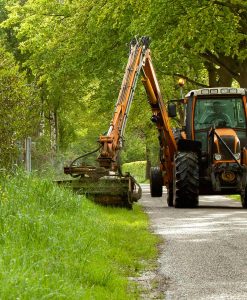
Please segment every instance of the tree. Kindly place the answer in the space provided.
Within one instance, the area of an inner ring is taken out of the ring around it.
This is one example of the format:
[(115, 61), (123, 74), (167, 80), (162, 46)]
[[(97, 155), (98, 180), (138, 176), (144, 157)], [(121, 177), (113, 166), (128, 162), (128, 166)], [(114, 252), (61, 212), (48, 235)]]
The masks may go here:
[[(75, 149), (84, 148), (85, 143), (81, 141), (83, 137), (92, 145), (100, 131), (107, 130), (119, 89), (126, 62), (128, 47), (127, 43), (137, 34), (151, 36), (152, 40), (151, 48), (153, 61), (165, 100), (180, 96), (176, 82), (178, 75), (187, 79), (186, 89), (204, 86), (231, 85), (234, 79), (242, 86), (246, 85), (246, 60), (247, 56), (245, 48), (246, 40), (246, 4), (239, 0), (179, 0), (175, 2), (170, 0), (136, 0), (105, 0), (45, 1), (41, 0), (13, 1), (1, 1), (8, 4), (8, 18), (1, 26), (10, 32), (17, 44), (21, 55), (16, 56), (22, 68), (28, 71), (29, 83), (35, 82), (41, 91), (40, 98), (43, 110), (42, 114), (54, 134), (53, 142), (59, 139), (59, 147), (63, 150), (76, 144)], [(145, 124), (137, 123), (141, 134), (146, 131)], [(136, 133), (134, 125), (130, 130)], [(147, 104), (141, 103), (141, 109)]]
[(148, 30), (157, 41), (155, 50), (160, 61), (163, 61), (163, 68), (167, 74), (175, 75), (178, 73), (183, 75), (189, 79), (196, 81), (203, 79), (203, 69), (208, 71), (208, 75), (202, 82), (204, 85), (207, 81), (210, 86), (229, 85), (234, 78), (241, 86), (247, 86), (247, 55), (246, 51), (247, 27), (247, 7), (245, 1), (223, 0), (219, 1), (209, 0), (198, 1), (190, 0), (183, 1), (179, 0), (174, 2), (169, 0), (163, 1), (156, 0), (149, 4), (150, 12), (147, 18), (146, 23)]
[[(102, 73), (102, 65), (109, 63), (109, 56), (105, 56), (102, 64), (97, 68), (97, 64), (93, 63), (96, 47), (91, 42), (93, 32), (89, 33), (95, 30), (94, 21), (93, 17), (88, 18), (88, 15), (95, 16), (96, 10), (94, 1), (88, 1), (83, 4), (78, 1), (73, 2), (65, 1), (62, 3), (55, 1), (46, 2), (42, 1), (26, 1), (23, 5), (20, 1), (19, 5), (9, 6), (9, 19), (3, 23), (4, 27), (14, 30), (19, 41), (19, 46), (25, 59), (22, 66), (30, 70), (41, 91), (42, 98), (41, 100), (43, 109), (45, 110), (43, 114), (51, 125), (51, 145), (55, 150), (58, 131), (62, 134), (60, 138), (60, 147), (64, 148), (69, 144), (68, 135), (64, 136), (64, 129), (67, 125), (68, 132), (72, 132), (71, 136), (75, 136), (72, 129), (75, 125), (79, 126), (83, 115), (84, 126), (92, 127), (92, 121), (98, 115), (106, 114), (106, 109), (112, 105), (104, 99), (112, 99), (111, 91), (114, 89), (113, 80), (106, 81), (104, 78), (110, 78), (113, 72), (107, 68)], [(95, 107), (89, 104), (94, 102), (98, 101)], [(101, 80), (96, 77), (100, 74)], [(60, 129), (56, 130), (57, 123)]]
[(12, 55), (6, 51), (3, 47), (0, 47), (0, 117), (1, 121), (0, 128), (0, 135), (1, 139), (0, 152), (1, 152), (0, 161), (1, 168), (5, 167), (10, 168), (12, 164), (16, 162), (18, 158), (18, 148), (22, 146), (23, 139), (34, 132), (38, 124), (37, 119), (38, 115), (35, 91), (32, 86), (29, 86), (25, 77), (25, 73), (20, 71)]

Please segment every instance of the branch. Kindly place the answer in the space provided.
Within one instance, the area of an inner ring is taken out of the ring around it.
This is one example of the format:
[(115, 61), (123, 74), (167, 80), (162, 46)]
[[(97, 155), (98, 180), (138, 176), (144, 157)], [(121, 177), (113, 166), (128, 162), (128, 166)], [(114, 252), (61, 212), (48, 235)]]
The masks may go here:
[(184, 75), (177, 73), (175, 73), (171, 75), (177, 77), (182, 78), (191, 83), (201, 87), (209, 87), (209, 85), (204, 84), (194, 80)]
[(201, 83), (190, 78), (188, 76), (177, 73), (173, 73), (173, 74), (166, 73), (163, 71), (159, 69), (157, 69), (159, 72), (165, 75), (170, 76), (182, 78), (186, 80), (188, 82), (189, 82), (198, 86), (205, 87), (209, 87), (209, 85), (204, 85), (206, 84)]
[(217, 5), (229, 8), (231, 12), (235, 14), (237, 13), (240, 17), (239, 24), (241, 25), (242, 29), (243, 30), (239, 29), (240, 34), (241, 33), (246, 34), (247, 24), (247, 4), (239, 4), (241, 3), (236, 4), (231, 2), (225, 3), (227, 2), (223, 2), (216, 0), (214, 0), (213, 3)]
[[(239, 74), (233, 71), (232, 65), (230, 68), (226, 63), (225, 63), (218, 57), (210, 51), (208, 50), (206, 50), (205, 53), (201, 53), (200, 56), (205, 59), (214, 63), (219, 66), (223, 67), (232, 77), (237, 78), (239, 77)], [(232, 59), (229, 57), (226, 59), (229, 61)]]
[(213, 0), (212, 2), (217, 5), (218, 5), (222, 6), (227, 7), (232, 10), (245, 10), (247, 9), (247, 5), (243, 3), (244, 4), (239, 4), (241, 3), (236, 4), (231, 2), (222, 2), (217, 0)]
[(52, 17), (57, 17), (68, 18), (72, 16), (70, 15), (56, 14), (42, 14), (43, 16)]
[(1, 61), (0, 68), (4, 67), (6, 62), (7, 62), (7, 59), (5, 59)]

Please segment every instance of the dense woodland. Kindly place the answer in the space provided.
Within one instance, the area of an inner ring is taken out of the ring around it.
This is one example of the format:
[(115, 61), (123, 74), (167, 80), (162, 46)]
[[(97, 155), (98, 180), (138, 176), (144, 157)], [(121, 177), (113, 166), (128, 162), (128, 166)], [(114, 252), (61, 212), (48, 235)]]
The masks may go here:
[[(183, 93), (191, 89), (207, 86), (233, 86), (247, 87), (247, 2), (243, 0), (146, 0), (97, 0), (0, 0), (0, 112), (1, 118), (0, 131), (1, 141), (0, 148), (1, 154), (0, 158), (1, 168), (11, 168), (21, 160), (22, 144), (25, 137), (31, 136), (33, 141), (33, 160), (36, 168), (70, 159), (82, 153), (97, 147), (97, 137), (107, 130), (111, 119), (115, 102), (117, 98), (128, 54), (128, 44), (133, 37), (146, 35), (151, 37), (151, 47), (153, 61), (165, 101), (172, 98), (180, 98), (181, 91), (177, 83), (179, 77), (186, 79)], [(159, 156), (156, 150), (157, 138), (155, 130), (150, 121), (150, 114), (144, 90), (140, 83), (137, 89), (127, 128), (125, 148), (121, 158), (125, 162), (148, 159), (155, 160)]]

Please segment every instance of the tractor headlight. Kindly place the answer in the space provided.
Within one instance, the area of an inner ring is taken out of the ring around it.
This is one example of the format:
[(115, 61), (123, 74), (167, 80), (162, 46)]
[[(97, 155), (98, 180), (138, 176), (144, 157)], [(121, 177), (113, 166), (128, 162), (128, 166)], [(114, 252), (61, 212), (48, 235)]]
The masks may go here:
[(214, 155), (214, 159), (218, 161), (222, 159), (222, 155), (219, 153), (215, 153)]
[(241, 156), (241, 154), (239, 153), (235, 153), (234, 156), (236, 160), (239, 160)]

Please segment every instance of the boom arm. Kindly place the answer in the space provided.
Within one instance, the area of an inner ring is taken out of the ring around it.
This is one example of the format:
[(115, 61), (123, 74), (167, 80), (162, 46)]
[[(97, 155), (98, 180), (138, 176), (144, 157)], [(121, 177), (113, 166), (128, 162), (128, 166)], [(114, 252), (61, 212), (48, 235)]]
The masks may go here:
[(158, 82), (151, 59), (150, 52), (148, 48), (149, 40), (147, 37), (143, 37), (139, 40), (132, 40), (131, 45), (129, 59), (128, 61), (114, 113), (107, 135), (103, 136), (100, 136), (99, 141), (102, 146), (98, 159), (100, 166), (110, 169), (115, 170), (118, 168), (118, 158), (119, 152), (122, 148), (123, 138), (129, 111), (132, 102), (137, 81), (140, 71), (142, 74), (142, 81), (145, 87), (148, 98), (153, 114), (152, 119), (156, 124), (159, 133), (159, 137), (162, 155), (161, 164), (161, 170), (166, 171), (165, 176), (165, 184), (172, 182), (172, 163), (177, 147), (172, 131), (169, 125), (169, 120), (162, 98)]
[(161, 165), (161, 170), (165, 172), (164, 180), (165, 185), (172, 182), (173, 173), (173, 161), (174, 155), (177, 149), (177, 145), (173, 133), (169, 124), (169, 120), (163, 100), (161, 94), (157, 78), (155, 73), (150, 54), (150, 50), (148, 49), (145, 54), (145, 57), (143, 61), (142, 72), (142, 82), (146, 90), (148, 96), (148, 100), (152, 110), (153, 115), (151, 120), (155, 123), (157, 128), (159, 132), (159, 136), (161, 157), (160, 159)]
[(128, 116), (128, 115), (133, 98), (136, 85), (142, 66), (142, 61), (148, 48), (149, 38), (144, 37), (139, 41), (136, 39), (133, 40), (130, 45), (130, 52), (129, 57), (121, 87), (118, 98), (116, 103), (112, 121), (111, 120), (110, 126), (106, 135), (101, 135), (98, 142), (102, 145), (98, 159), (100, 166), (109, 169), (114, 170), (118, 169), (118, 158), (119, 152), (123, 146), (123, 138)]

